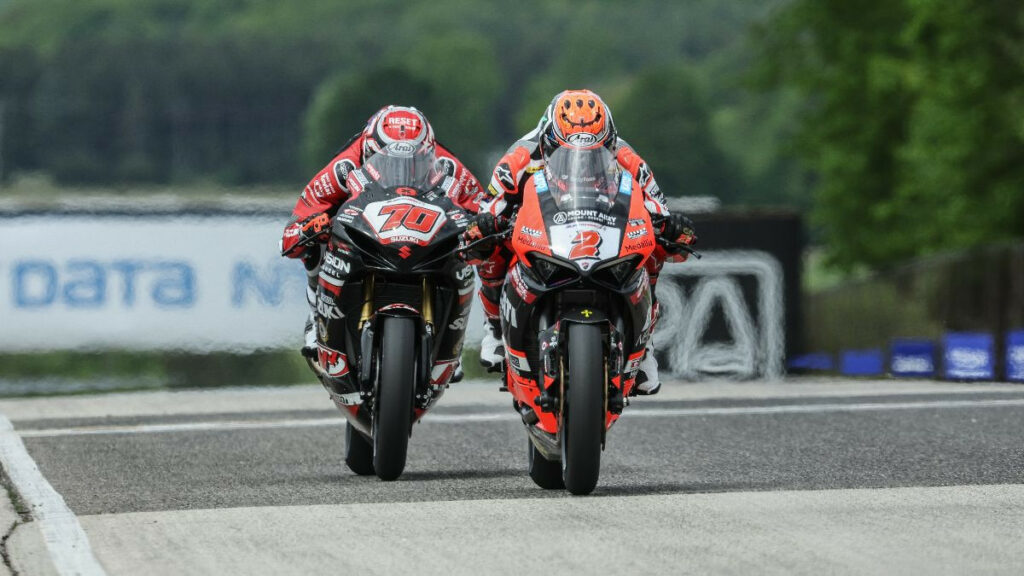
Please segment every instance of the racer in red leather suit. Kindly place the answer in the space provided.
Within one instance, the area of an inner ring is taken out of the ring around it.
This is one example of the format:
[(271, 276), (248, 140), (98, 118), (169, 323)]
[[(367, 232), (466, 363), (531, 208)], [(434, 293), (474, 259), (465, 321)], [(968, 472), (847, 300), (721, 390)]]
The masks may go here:
[[(662, 234), (678, 243), (691, 244), (697, 240), (689, 220), (679, 215), (670, 215), (663, 196), (647, 164), (625, 141), (618, 137), (608, 108), (598, 96), (588, 90), (569, 90), (558, 94), (552, 101), (537, 127), (514, 144), (497, 163), (488, 186), (490, 198), (480, 206), (496, 218), (509, 218), (522, 202), (522, 191), (527, 179), (544, 167), (545, 148), (550, 150), (558, 146), (572, 145), (582, 139), (588, 144), (600, 142), (614, 153), (621, 167), (630, 172), (643, 191), (645, 206), (651, 215), (666, 218)], [(501, 341), (499, 298), (511, 255), (508, 246), (498, 246), (488, 258), (476, 266), (482, 284), (480, 297), (488, 323), (481, 349), (481, 364), (493, 368), (503, 360), (504, 352)], [(651, 394), (658, 392), (659, 384), (653, 350), (649, 348), (638, 377), (638, 393)], [(653, 293), (661, 268), (666, 260), (679, 262), (686, 261), (687, 253), (669, 254), (660, 244), (647, 264)]]
[[(359, 171), (365, 160), (396, 140), (413, 144), (421, 151), (432, 151), (436, 158), (435, 169), (452, 178), (447, 193), (454, 203), (471, 213), (476, 214), (483, 196), (481, 184), (452, 153), (435, 140), (432, 128), (424, 115), (414, 107), (386, 106), (372, 116), (364, 129), (353, 137), (307, 185), (295, 205), (292, 219), (284, 230), (281, 242), (281, 255), (303, 260), (308, 276), (307, 301), (312, 311), (305, 330), (304, 355), (315, 355), (316, 337), (313, 321), (317, 298), (317, 287), (325, 243), (329, 237), (330, 220), (345, 201), (358, 195), (364, 189), (359, 179), (367, 177)], [(460, 332), (453, 347), (453, 359), (457, 359), (461, 352), (462, 336)], [(460, 295), (465, 289), (468, 295), (473, 289), (472, 274), (466, 274), (467, 285), (460, 288)], [(468, 314), (472, 298), (459, 299)], [(456, 382), (462, 371), (457, 370)], [(306, 244), (311, 239), (316, 242)]]

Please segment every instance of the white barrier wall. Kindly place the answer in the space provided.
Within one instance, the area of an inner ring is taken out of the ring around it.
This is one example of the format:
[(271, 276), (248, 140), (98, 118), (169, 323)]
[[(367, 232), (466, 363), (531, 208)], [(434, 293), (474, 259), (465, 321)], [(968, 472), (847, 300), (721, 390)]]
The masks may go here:
[[(51, 215), (41, 216), (0, 217), (0, 352), (60, 349), (170, 349), (192, 351), (249, 351), (262, 348), (299, 347), (306, 313), (305, 274), (300, 262), (278, 257), (278, 242), (285, 219), (271, 216), (140, 216)], [(768, 253), (753, 251), (710, 251), (703, 260), (665, 266), (658, 292), (663, 314), (654, 338), (666, 372), (688, 379), (717, 375), (747, 378), (780, 376), (784, 355), (782, 273), (777, 261)], [(465, 343), (475, 349), (482, 335), (483, 313), (475, 298)], [(725, 342), (709, 342), (705, 332), (715, 313), (722, 317), (729, 333)], [(738, 283), (744, 277), (753, 279), (756, 289), (745, 293)], [(688, 279), (685, 287), (672, 279)]]
[(249, 350), (267, 347), (299, 346), (305, 314), (305, 276), (301, 263), (278, 257), (278, 242), (285, 220), (267, 216), (145, 216), (48, 215), (42, 216), (0, 217), (0, 351), (114, 348), (122, 349)]

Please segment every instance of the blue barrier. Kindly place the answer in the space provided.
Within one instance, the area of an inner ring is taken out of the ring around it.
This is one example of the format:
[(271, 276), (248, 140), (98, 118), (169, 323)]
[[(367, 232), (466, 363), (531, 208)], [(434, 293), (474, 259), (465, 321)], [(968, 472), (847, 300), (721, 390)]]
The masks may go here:
[(943, 340), (944, 377), (948, 380), (992, 380), (994, 376), (994, 344), (992, 335), (985, 333), (947, 333)]
[(867, 350), (851, 350), (843, 351), (840, 356), (840, 373), (844, 375), (869, 376), (874, 376), (882, 374), (884, 370), (884, 359), (881, 350), (875, 349)]
[(789, 370), (794, 371), (815, 371), (830, 372), (834, 370), (834, 360), (831, 354), (823, 353), (812, 353), (798, 356), (790, 359), (787, 365)]
[(890, 373), (897, 377), (931, 377), (935, 375), (935, 343), (925, 340), (917, 340), (899, 339), (892, 342), (890, 348)]
[(1007, 380), (1017, 382), (1024, 382), (1024, 330), (1016, 330), (1007, 333), (1006, 354), (1006, 376)]

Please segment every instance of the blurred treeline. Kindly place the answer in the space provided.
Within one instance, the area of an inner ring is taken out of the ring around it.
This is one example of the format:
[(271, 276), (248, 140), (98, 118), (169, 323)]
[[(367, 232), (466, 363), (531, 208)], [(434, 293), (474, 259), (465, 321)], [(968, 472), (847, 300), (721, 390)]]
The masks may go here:
[(926, 253), (959, 249), (1024, 236), (1024, 1), (1007, 0), (795, 0), (758, 28), (755, 43), (762, 47), (761, 82), (766, 88), (797, 88), (804, 102), (793, 147), (816, 178), (814, 218), (832, 262), (848, 269), (856, 265), (884, 266)]
[(439, 137), (483, 179), (503, 150), (533, 125), (557, 90), (589, 86), (611, 103), (622, 135), (651, 160), (664, 190), (671, 194), (717, 195), (730, 202), (798, 202), (804, 185), (795, 161), (782, 158), (780, 143), (798, 102), (775, 91), (767, 97), (745, 90), (748, 69), (756, 56), (745, 40), (748, 27), (784, 1), (710, 0), (697, 2), (528, 0), (515, 2), (455, 0), (311, 0), (299, 3), (257, 0), (0, 0), (0, 100), (4, 109), (3, 176), (37, 171), (65, 184), (210, 183), (237, 185), (273, 182), (301, 186), (383, 103), (412, 103), (428, 113)]
[(384, 103), (411, 103), (428, 113), (441, 140), (484, 179), (498, 155), (521, 134), (533, 127), (550, 98), (562, 88), (589, 86), (611, 103), (620, 133), (649, 160), (663, 188), (670, 195), (715, 195), (732, 204), (783, 204), (812, 209), (814, 239), (826, 244), (830, 262), (846, 269), (885, 266), (917, 255), (1024, 236), (1024, 2), (1013, 0), (703, 0), (688, 1), (534, 0), (511, 2), (456, 0), (310, 0), (299, 3), (251, 0), (0, 0), (0, 183), (24, 172), (45, 174), (60, 184), (286, 184), (297, 189)]

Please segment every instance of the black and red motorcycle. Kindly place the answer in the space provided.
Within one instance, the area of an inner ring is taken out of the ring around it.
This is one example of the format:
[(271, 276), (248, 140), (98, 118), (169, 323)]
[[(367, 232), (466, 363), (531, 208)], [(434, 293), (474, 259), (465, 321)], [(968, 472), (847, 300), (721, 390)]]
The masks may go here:
[(395, 480), (404, 470), (412, 425), (441, 398), (456, 369), (474, 287), (473, 270), (454, 254), (470, 216), (450, 200), (446, 193), (456, 182), (435, 168), (434, 155), (416, 152), (406, 143), (396, 142), (368, 159), (348, 180), (354, 196), (340, 207), (332, 221), (331, 233), (319, 271), (316, 313), (317, 350), (308, 363), (347, 419), (345, 464), (358, 475), (375, 474), (383, 480)]
[(642, 191), (629, 172), (621, 169), (611, 152), (603, 147), (588, 149), (561, 148), (552, 153), (543, 170), (536, 172), (524, 187), (522, 205), (512, 223), (511, 245), (514, 254), (501, 296), (501, 323), (506, 352), (505, 381), (529, 433), (529, 475), (541, 488), (565, 488), (574, 494), (588, 494), (596, 488), (606, 433), (626, 406), (652, 329), (652, 294), (645, 264), (661, 240), (644, 205)]

